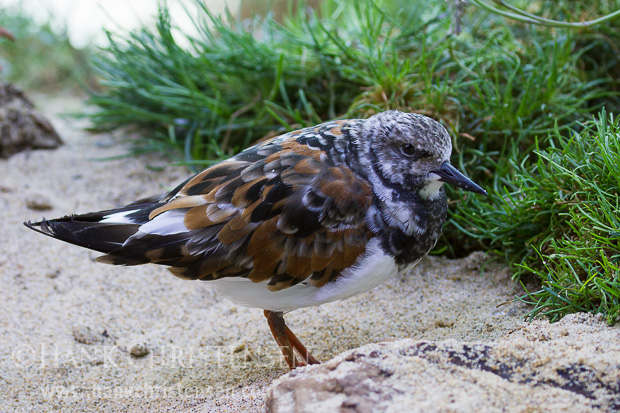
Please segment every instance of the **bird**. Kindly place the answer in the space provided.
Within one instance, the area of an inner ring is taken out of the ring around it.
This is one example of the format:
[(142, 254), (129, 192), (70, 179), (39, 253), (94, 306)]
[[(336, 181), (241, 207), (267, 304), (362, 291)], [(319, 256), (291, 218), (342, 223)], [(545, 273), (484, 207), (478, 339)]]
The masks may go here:
[(103, 263), (130, 266), (151, 263), (167, 266), (171, 273), (183, 279), (209, 281), (223, 294), (239, 305), (262, 309), (274, 337), (290, 369), (318, 362), (285, 323), (284, 314), (299, 309), (348, 298), (379, 286), (393, 276), (414, 266), (435, 246), (447, 217), (447, 199), (443, 185), (447, 183), (471, 192), (486, 195), (486, 191), (451, 164), (452, 140), (445, 128), (437, 121), (420, 114), (389, 110), (364, 119), (336, 120), (279, 135), (255, 145), (194, 175), (166, 194), (144, 198), (122, 207), (24, 224), (31, 229), (63, 241), (103, 253), (96, 260)]

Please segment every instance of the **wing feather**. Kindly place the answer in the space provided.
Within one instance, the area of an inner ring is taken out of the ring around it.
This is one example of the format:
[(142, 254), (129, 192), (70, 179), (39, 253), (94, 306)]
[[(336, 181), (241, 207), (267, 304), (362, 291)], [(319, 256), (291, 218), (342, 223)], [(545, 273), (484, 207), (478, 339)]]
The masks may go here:
[[(238, 156), (209, 168), (188, 180), (161, 201), (161, 205), (151, 209), (148, 221), (118, 249), (108, 253), (108, 262), (154, 262), (169, 265), (172, 273), (186, 279), (212, 280), (224, 277), (245, 277), (254, 282), (268, 282), (268, 289), (280, 290), (304, 281), (319, 287), (336, 278), (342, 270), (352, 265), (363, 251), (371, 234), (365, 219), (373, 195), (368, 183), (357, 176), (345, 165), (337, 165), (322, 151), (299, 142), (294, 134), (288, 134), (245, 151)], [(166, 236), (166, 227), (175, 229)], [(174, 218), (179, 221), (173, 224), (169, 221)]]

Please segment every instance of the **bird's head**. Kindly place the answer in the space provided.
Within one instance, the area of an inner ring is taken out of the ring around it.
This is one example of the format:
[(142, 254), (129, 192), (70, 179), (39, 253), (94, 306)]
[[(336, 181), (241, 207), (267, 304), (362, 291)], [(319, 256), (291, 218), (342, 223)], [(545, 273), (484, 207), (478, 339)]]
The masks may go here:
[(363, 146), (370, 165), (378, 178), (386, 187), (401, 188), (405, 191), (416, 191), (421, 197), (433, 199), (439, 195), (443, 183), (448, 183), (469, 191), (486, 195), (486, 191), (451, 165), (449, 161), (452, 150), (452, 144), (449, 134), (443, 126), (431, 118), (418, 114), (401, 112), (392, 110), (380, 113), (367, 119), (362, 126), (361, 135), (365, 137)]

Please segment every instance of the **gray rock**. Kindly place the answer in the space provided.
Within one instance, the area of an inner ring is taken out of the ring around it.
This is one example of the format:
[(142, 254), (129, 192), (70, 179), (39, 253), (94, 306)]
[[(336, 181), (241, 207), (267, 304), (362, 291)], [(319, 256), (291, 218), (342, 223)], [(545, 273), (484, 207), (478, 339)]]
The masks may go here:
[(47, 196), (40, 194), (31, 194), (26, 196), (25, 201), (27, 208), (32, 210), (39, 211), (47, 211), (53, 209), (52, 201)]
[(75, 341), (80, 343), (90, 345), (103, 343), (105, 337), (104, 333), (100, 333), (96, 331), (94, 331), (91, 327), (83, 325), (78, 325), (73, 327), (72, 331)]
[(145, 356), (150, 353), (150, 350), (147, 343), (142, 341), (138, 342), (136, 342), (131, 345), (129, 349), (129, 352), (132, 356), (137, 358)]
[(27, 149), (54, 149), (63, 143), (49, 121), (35, 110), (32, 103), (19, 88), (9, 83), (0, 83), (0, 158), (7, 158), (14, 154)]
[(601, 318), (586, 314), (571, 315), (556, 324), (537, 321), (509, 334), (496, 342), (482, 343), (466, 343), (453, 340), (434, 342), (407, 339), (370, 345), (345, 353), (324, 364), (297, 369), (275, 381), (269, 389), (266, 403), (268, 412), (297, 412), (460, 411), (617, 411), (620, 407), (620, 329), (605, 326)]
[(51, 271), (45, 274), (47, 278), (54, 279), (58, 278), (60, 276), (61, 272), (61, 270), (59, 269), (55, 269), (57, 270)]

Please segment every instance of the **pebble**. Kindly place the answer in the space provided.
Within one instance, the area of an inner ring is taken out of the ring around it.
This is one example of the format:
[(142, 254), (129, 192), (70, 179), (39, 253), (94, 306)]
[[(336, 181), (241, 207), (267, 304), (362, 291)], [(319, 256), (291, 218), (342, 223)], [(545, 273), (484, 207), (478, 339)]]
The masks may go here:
[(132, 356), (137, 357), (141, 357), (145, 356), (150, 353), (150, 350), (147, 343), (145, 342), (137, 342), (133, 344), (132, 344), (129, 350), (129, 352)]
[(43, 195), (39, 194), (34, 194), (32, 195), (28, 195), (25, 200), (27, 208), (38, 211), (44, 211), (51, 210), (53, 207), (51, 200), (47, 197)]
[(58, 277), (61, 273), (61, 271), (60, 269), (56, 269), (56, 270), (49, 272), (46, 275), (47, 278), (53, 279), (58, 278)]
[(88, 326), (83, 325), (79, 325), (74, 327), (72, 332), (75, 340), (80, 343), (84, 344), (91, 345), (103, 342), (104, 338), (102, 334), (98, 333), (92, 329)]

